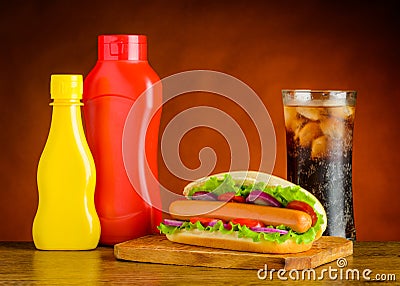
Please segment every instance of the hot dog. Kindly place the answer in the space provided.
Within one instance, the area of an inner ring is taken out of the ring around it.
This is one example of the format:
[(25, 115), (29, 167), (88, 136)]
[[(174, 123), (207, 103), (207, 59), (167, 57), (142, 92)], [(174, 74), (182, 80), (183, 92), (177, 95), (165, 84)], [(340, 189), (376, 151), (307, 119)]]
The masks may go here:
[(188, 220), (192, 217), (199, 216), (200, 212), (202, 217), (220, 219), (223, 221), (229, 221), (236, 217), (245, 219), (256, 220), (266, 225), (278, 226), (282, 224), (289, 227), (295, 231), (300, 233), (304, 233), (311, 227), (312, 221), (310, 215), (301, 211), (290, 209), (267, 206), (254, 205), (242, 203), (211, 201), (203, 201), (184, 200), (180, 201), (176, 201), (171, 204), (169, 210), (172, 217), (181, 220)]
[(166, 234), (167, 238), (174, 242), (203, 246), (236, 250), (269, 253), (295, 253), (308, 250), (312, 247), (312, 243), (320, 237), (325, 229), (327, 220), (325, 210), (317, 199), (309, 192), (285, 180), (265, 173), (246, 171), (223, 173), (197, 180), (187, 185), (184, 190), (185, 200), (179, 200), (170, 204), (169, 211), (172, 219), (167, 219), (158, 227), (161, 233)]

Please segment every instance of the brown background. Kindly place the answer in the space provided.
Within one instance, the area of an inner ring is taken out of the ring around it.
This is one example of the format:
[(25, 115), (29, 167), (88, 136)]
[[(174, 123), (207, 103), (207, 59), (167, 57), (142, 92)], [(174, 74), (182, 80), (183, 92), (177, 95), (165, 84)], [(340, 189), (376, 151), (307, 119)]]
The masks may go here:
[[(273, 173), (286, 178), (285, 139), (281, 97), (281, 88), (344, 89), (356, 89), (358, 93), (355, 130), (353, 176), (356, 221), (359, 240), (400, 240), (400, 221), (398, 167), (400, 161), (398, 123), (400, 95), (399, 75), (400, 57), (399, 53), (400, 22), (394, 1), (263, 1), (115, 1), (94, 1), (90, 4), (84, 1), (2, 1), (0, 5), (0, 63), (1, 111), (0, 230), (0, 240), (31, 240), (31, 226), (37, 205), (36, 166), (47, 136), (51, 113), (49, 103), (49, 78), (52, 73), (80, 73), (86, 75), (94, 65), (97, 57), (97, 35), (117, 33), (147, 34), (149, 42), (149, 58), (153, 67), (162, 78), (182, 71), (196, 69), (211, 69), (229, 74), (245, 82), (259, 95), (269, 112), (275, 127), (277, 146), (276, 164)], [(215, 171), (222, 171), (229, 168), (229, 153), (223, 138), (214, 131), (199, 129), (187, 134), (180, 144), (182, 160), (190, 169), (198, 166), (198, 151), (205, 146), (211, 146), (219, 156)], [(178, 113), (188, 107), (204, 104), (227, 107), (235, 112), (235, 106), (225, 105), (209, 95), (194, 94), (190, 97), (182, 97), (165, 105), (162, 120), (162, 129)], [(160, 181), (166, 186), (180, 192), (185, 182), (174, 177), (165, 167), (160, 158)], [(256, 143), (251, 149), (251, 168), (256, 168), (259, 161), (259, 150)], [(250, 125), (247, 130), (249, 138), (254, 136), (255, 129)]]

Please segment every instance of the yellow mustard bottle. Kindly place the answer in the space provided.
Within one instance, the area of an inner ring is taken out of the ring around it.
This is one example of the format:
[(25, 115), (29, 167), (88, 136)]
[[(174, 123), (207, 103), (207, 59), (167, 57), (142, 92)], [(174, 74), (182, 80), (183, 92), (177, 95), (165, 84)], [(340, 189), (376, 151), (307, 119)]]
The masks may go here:
[(96, 175), (94, 161), (87, 143), (82, 124), (81, 112), (83, 84), (81, 75), (56, 75), (51, 75), (51, 81), (52, 117), (48, 138), (38, 164), (37, 177), (39, 200), (37, 212), (34, 219), (32, 231), (34, 243), (37, 249), (46, 250), (86, 250), (96, 248), (100, 237), (100, 222), (95, 209), (94, 198)]

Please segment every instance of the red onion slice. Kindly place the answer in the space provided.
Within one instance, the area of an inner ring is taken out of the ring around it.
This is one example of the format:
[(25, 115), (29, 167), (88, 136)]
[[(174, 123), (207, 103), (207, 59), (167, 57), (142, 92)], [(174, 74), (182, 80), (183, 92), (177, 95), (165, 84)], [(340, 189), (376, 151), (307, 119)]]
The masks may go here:
[(236, 194), (233, 192), (226, 192), (228, 193), (224, 193), (218, 196), (217, 199), (220, 201), (224, 201), (228, 202), (233, 200)]
[(229, 223), (224, 223), (224, 228), (228, 230), (231, 230), (232, 229), (232, 225)]
[[(228, 230), (230, 230), (232, 227), (232, 225), (228, 223), (223, 223), (224, 228)], [(220, 220), (216, 220), (214, 221), (210, 221), (212, 222), (208, 223), (208, 226), (212, 227), (216, 225), (215, 224)]]
[(213, 201), (217, 200), (217, 195), (216, 195), (213, 193), (208, 192), (204, 191), (198, 191), (193, 194), (191, 198), (194, 200), (200, 200)]
[(168, 226), (180, 227), (183, 223), (183, 221), (176, 220), (170, 219), (164, 219), (164, 224)]
[(218, 221), (219, 220), (216, 220), (209, 222), (207, 226), (213, 227)]
[(251, 227), (250, 229), (253, 231), (257, 232), (272, 233), (278, 233), (283, 234), (283, 235), (288, 233), (288, 231), (286, 230), (277, 229), (273, 228), (265, 227)]
[(267, 206), (280, 207), (282, 206), (280, 202), (272, 196), (260, 190), (255, 190), (251, 192), (250, 193), (246, 199), (246, 202), (249, 203), (254, 203), (254, 204)]

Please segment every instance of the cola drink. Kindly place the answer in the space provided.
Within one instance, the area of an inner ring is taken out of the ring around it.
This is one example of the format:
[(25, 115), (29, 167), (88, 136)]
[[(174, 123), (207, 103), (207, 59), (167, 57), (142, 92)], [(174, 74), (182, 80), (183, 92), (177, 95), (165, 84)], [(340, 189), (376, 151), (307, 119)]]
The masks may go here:
[(354, 220), (352, 186), (352, 148), (356, 92), (290, 91), (283, 91), (287, 149), (287, 174), (288, 180), (300, 186), (314, 194), (323, 205), (327, 213), (328, 221), (327, 228), (323, 235), (344, 237), (353, 240), (357, 239)]

